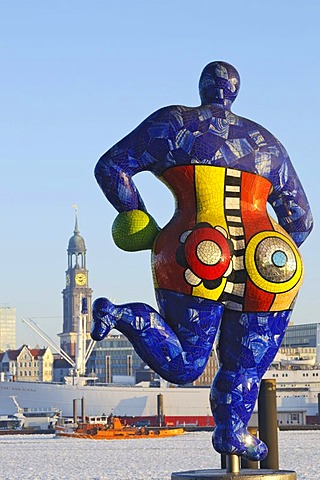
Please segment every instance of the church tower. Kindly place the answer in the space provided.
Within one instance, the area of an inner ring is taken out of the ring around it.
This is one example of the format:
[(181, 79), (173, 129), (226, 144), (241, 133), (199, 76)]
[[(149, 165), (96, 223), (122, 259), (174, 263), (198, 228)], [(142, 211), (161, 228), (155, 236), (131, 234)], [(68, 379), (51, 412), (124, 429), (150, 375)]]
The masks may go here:
[(77, 336), (79, 331), (79, 325), (85, 336), (86, 340), (90, 340), (91, 315), (92, 295), (92, 290), (89, 286), (88, 271), (86, 267), (86, 249), (85, 242), (79, 231), (77, 209), (75, 206), (75, 226), (73, 236), (70, 238), (67, 251), (68, 259), (68, 267), (66, 271), (66, 285), (62, 293), (63, 297), (63, 331), (59, 334), (60, 338), (60, 346), (69, 356), (74, 357), (76, 353)]

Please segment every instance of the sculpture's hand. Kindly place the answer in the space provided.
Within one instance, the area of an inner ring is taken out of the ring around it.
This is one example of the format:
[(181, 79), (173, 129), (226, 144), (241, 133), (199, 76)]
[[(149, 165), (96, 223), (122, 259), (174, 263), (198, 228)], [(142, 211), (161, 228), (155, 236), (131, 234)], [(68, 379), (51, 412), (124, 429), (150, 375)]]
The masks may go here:
[(156, 237), (160, 231), (160, 228), (151, 215), (141, 210), (130, 210), (132, 211), (120, 212), (113, 222), (112, 231), (113, 239), (116, 245), (123, 250), (128, 251), (135, 251), (151, 249)]

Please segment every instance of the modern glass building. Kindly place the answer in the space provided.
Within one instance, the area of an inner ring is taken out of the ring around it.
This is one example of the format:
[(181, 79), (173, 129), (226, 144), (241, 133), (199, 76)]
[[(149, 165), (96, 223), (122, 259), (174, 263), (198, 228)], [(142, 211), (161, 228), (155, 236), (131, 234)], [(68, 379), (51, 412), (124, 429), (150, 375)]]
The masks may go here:
[(110, 335), (100, 342), (96, 344), (87, 364), (87, 372), (96, 374), (100, 382), (107, 383), (111, 383), (115, 381), (115, 377), (134, 377), (136, 371), (140, 368), (142, 361), (133, 348), (130, 342), (120, 333), (116, 335)]
[(313, 323), (311, 324), (289, 325), (281, 345), (281, 349), (295, 349), (300, 352), (304, 354), (311, 354), (315, 355), (317, 363), (320, 363), (320, 323)]
[(281, 347), (299, 348), (297, 347), (304, 348), (310, 347), (317, 348), (317, 338), (319, 331), (320, 324), (316, 323), (311, 324), (295, 325), (289, 325), (285, 335)]
[(16, 309), (12, 307), (6, 306), (0, 306), (0, 351), (5, 351), (9, 349), (16, 349)]

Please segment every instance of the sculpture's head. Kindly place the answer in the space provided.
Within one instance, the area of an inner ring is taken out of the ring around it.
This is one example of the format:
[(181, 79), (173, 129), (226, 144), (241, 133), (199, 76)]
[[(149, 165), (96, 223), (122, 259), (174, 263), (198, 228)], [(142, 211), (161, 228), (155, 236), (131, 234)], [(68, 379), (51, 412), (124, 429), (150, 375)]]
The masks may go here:
[(210, 63), (204, 68), (199, 81), (199, 89), (202, 105), (211, 103), (219, 104), (229, 108), (237, 96), (240, 86), (240, 78), (236, 69), (230, 64), (220, 61), (217, 61)]

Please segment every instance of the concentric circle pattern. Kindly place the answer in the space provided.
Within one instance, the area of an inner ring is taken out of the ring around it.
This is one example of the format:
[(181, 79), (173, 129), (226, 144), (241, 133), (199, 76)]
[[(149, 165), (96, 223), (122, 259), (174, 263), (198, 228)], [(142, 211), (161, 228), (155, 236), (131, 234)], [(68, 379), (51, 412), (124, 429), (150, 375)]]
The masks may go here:
[(226, 238), (220, 231), (215, 228), (206, 227), (195, 229), (187, 238), (185, 244), (185, 254), (187, 262), (190, 268), (195, 275), (204, 280), (215, 280), (221, 277), (227, 271), (230, 261), (230, 248)]
[(261, 241), (258, 245), (255, 252), (255, 262), (258, 270), (262, 277), (269, 281), (277, 283), (285, 282), (291, 279), (297, 271), (297, 263), (295, 255), (291, 247), (287, 242), (280, 238), (274, 237), (269, 237)]
[(264, 231), (259, 233), (252, 237), (247, 246), (245, 257), (246, 267), (249, 275), (254, 284), (265, 291), (275, 293), (283, 293), (291, 289), (297, 284), (301, 277), (302, 273), (302, 264), (300, 256), (297, 250), (291, 241), (281, 233), (277, 232)]

